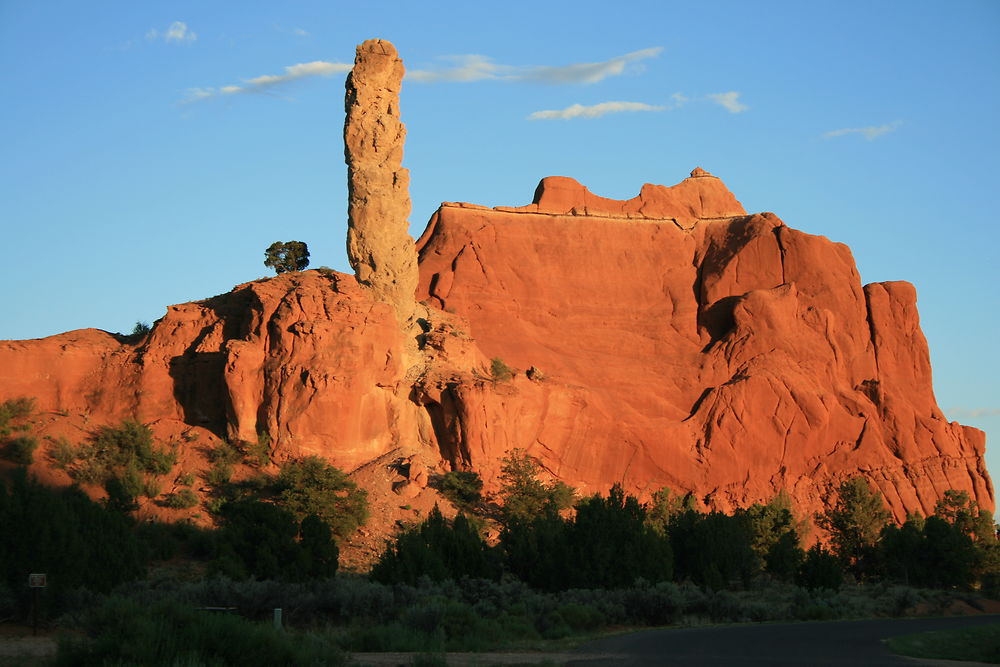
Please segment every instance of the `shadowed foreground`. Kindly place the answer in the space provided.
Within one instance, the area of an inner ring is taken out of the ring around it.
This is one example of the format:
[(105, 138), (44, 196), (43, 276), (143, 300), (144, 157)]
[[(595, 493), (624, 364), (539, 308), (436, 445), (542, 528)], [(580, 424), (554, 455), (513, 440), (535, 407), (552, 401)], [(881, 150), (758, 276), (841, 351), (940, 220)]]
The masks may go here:
[[(627, 634), (586, 643), (575, 649), (581, 656), (566, 664), (594, 666), (599, 665), (632, 666), (648, 665), (722, 666), (727, 665), (842, 665), (893, 666), (936, 663), (894, 655), (885, 647), (883, 640), (893, 636), (996, 623), (1000, 615), (987, 616), (799, 623), (652, 630)], [(596, 654), (615, 657), (590, 658)]]

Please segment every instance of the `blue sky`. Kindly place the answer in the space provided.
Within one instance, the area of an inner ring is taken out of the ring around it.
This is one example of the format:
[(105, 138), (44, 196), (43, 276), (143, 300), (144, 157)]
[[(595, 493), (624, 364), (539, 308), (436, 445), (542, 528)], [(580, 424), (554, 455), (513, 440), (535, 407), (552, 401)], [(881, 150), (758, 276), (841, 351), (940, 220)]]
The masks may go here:
[[(1000, 435), (1000, 358), (992, 344), (999, 329), (996, 208), (1000, 172), (1000, 4), (994, 0), (941, 2), (622, 2), (464, 3), (441, 2), (60, 2), (5, 0), (0, 5), (0, 57), (5, 95), (0, 110), (0, 222), (7, 251), (0, 267), (5, 293), (0, 338), (33, 338), (84, 327), (129, 332), (136, 320), (154, 321), (172, 304), (207, 297), (266, 274), (262, 251), (274, 240), (304, 240), (312, 251), (312, 264), (345, 270), (346, 178), (342, 143), (343, 79), (357, 43), (375, 36), (394, 41), (409, 71), (400, 106), (409, 131), (405, 163), (411, 170), (414, 237), (441, 200), (512, 206), (528, 202), (540, 177), (572, 175), (603, 197), (633, 197), (644, 182), (674, 184), (698, 164), (721, 177), (750, 211), (774, 211), (791, 226), (850, 245), (865, 282), (904, 279), (917, 286), (922, 324), (931, 348), (938, 401), (949, 417)], [(994, 474), (1000, 474), (1000, 446), (989, 446), (987, 459)]]

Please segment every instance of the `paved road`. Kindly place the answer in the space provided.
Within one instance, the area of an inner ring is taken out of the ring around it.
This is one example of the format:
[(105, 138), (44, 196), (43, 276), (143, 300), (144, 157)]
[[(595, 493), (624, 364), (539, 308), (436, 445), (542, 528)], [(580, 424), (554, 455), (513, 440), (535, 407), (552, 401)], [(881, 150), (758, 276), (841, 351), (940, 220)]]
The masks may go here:
[(612, 655), (616, 658), (587, 659), (585, 655), (566, 664), (590, 667), (605, 665), (618, 667), (680, 665), (698, 667), (795, 665), (806, 666), (846, 665), (871, 667), (914, 665), (914, 660), (892, 655), (881, 641), (891, 636), (1000, 622), (1000, 615), (965, 617), (739, 625), (718, 627), (649, 630), (588, 642), (577, 647), (576, 653)]

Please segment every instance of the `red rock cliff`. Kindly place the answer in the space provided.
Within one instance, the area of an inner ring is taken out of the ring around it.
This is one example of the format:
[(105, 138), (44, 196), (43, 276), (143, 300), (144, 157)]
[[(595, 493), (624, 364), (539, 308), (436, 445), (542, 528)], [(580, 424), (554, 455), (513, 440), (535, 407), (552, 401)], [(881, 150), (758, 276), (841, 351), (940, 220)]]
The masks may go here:
[[(933, 397), (927, 347), (919, 328), (914, 287), (903, 282), (862, 285), (848, 247), (791, 229), (771, 213), (748, 215), (720, 180), (698, 170), (675, 187), (645, 185), (637, 198), (620, 202), (597, 197), (569, 178), (545, 178), (528, 207), (489, 209), (466, 204), (443, 204), (418, 242), (420, 273), (418, 296), (429, 304), (417, 365), (407, 358), (409, 342), (389, 305), (348, 276), (310, 271), (247, 283), (225, 295), (171, 307), (143, 341), (131, 341), (92, 329), (38, 340), (0, 342), (0, 398), (30, 395), (50, 414), (84, 415), (95, 425), (131, 417), (207, 427), (219, 436), (247, 440), (268, 432), (278, 457), (318, 453), (349, 470), (399, 448), (439, 461), (439, 470), (469, 466), (494, 483), (505, 451), (523, 446), (552, 474), (588, 493), (622, 482), (628, 491), (645, 494), (667, 485), (722, 509), (766, 499), (784, 487), (804, 513), (819, 510), (833, 487), (846, 477), (861, 473), (880, 487), (898, 520), (910, 511), (928, 512), (946, 488), (967, 489), (985, 509), (994, 509), (993, 490), (983, 462), (984, 433), (945, 420)], [(486, 368), (494, 356), (523, 371), (508, 382), (493, 382)]]
[(418, 243), (421, 271), (419, 294), (434, 306), (464, 315), (482, 352), (518, 368), (538, 367), (548, 379), (502, 397), (458, 386), (457, 433), (472, 465), (490, 469), (506, 449), (523, 446), (557, 476), (590, 492), (620, 481), (631, 491), (648, 492), (663, 486), (693, 492), (713, 506), (726, 509), (767, 498), (784, 487), (802, 508), (818, 509), (832, 487), (848, 476), (862, 473), (880, 487), (898, 520), (915, 509), (928, 514), (946, 488), (967, 489), (985, 509), (994, 507), (993, 490), (983, 462), (984, 433), (945, 420), (933, 397), (927, 346), (919, 328), (914, 287), (901, 281), (863, 286), (848, 247), (789, 228), (773, 214), (748, 215), (721, 182), (700, 169), (675, 187), (643, 186), (640, 196), (623, 202), (598, 198), (570, 178), (543, 179), (531, 206), (490, 209), (462, 204), (442, 204)]

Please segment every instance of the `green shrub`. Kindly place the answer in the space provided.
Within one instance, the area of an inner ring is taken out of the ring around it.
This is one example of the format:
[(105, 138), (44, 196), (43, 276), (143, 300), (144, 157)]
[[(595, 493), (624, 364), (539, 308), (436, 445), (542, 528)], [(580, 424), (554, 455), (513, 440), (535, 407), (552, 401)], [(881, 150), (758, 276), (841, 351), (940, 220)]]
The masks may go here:
[(152, 499), (160, 495), (161, 491), (161, 484), (155, 479), (148, 478), (143, 480), (141, 493), (144, 497)]
[(223, 460), (217, 461), (203, 473), (203, 478), (209, 486), (218, 488), (224, 486), (229, 483), (233, 474), (233, 465)]
[(438, 482), (438, 489), (442, 495), (460, 509), (469, 510), (478, 504), (481, 500), (481, 494), (483, 486), (483, 481), (477, 473), (470, 471), (449, 471), (442, 476)]
[(39, 444), (37, 439), (31, 436), (23, 435), (6, 440), (3, 450), (4, 457), (15, 463), (26, 465), (31, 464), (34, 460), (34, 453)]
[(491, 360), (490, 373), (494, 382), (502, 382), (511, 380), (513, 378), (514, 372), (500, 357), (496, 357)]
[(301, 520), (312, 513), (327, 524), (338, 539), (343, 539), (355, 531), (368, 517), (367, 491), (360, 489), (344, 472), (315, 456), (289, 461), (281, 466), (276, 482), (277, 503)]
[(216, 463), (239, 464), (244, 458), (244, 453), (238, 445), (225, 440), (218, 443), (215, 447), (208, 452), (208, 458), (210, 462)]
[(75, 447), (64, 437), (60, 437), (54, 441), (52, 445), (49, 449), (48, 457), (54, 467), (64, 470), (69, 470), (72, 465), (76, 462), (77, 456)]
[(560, 481), (555, 481), (547, 484), (538, 479), (541, 467), (535, 459), (529, 456), (525, 450), (518, 448), (509, 452), (502, 460), (500, 480), (501, 484), (500, 497), (503, 502), (504, 522), (521, 521), (530, 521), (548, 511), (558, 511), (571, 506), (574, 492), (572, 488)]
[(0, 435), (9, 435), (11, 430), (9, 424), (11, 420), (24, 419), (31, 415), (35, 409), (35, 399), (30, 397), (20, 397), (9, 399), (0, 404)]
[(295, 580), (307, 577), (328, 577), (336, 572), (339, 553), (328, 525), (313, 515), (307, 516), (300, 522), (288, 511), (271, 503), (254, 500), (242, 499), (228, 502), (221, 507), (220, 515), (221, 528), (217, 536), (217, 558), (212, 564), (213, 568), (232, 578), (242, 579), (251, 576), (270, 579)]
[(107, 509), (123, 514), (128, 514), (137, 510), (139, 506), (137, 499), (143, 490), (143, 481), (135, 469), (125, 469), (120, 475), (113, 475), (105, 481), (104, 486), (107, 496), (104, 502)]
[(575, 517), (564, 519), (550, 506), (529, 517), (515, 516), (507, 521), (500, 537), (500, 546), (507, 570), (536, 588), (552, 591), (581, 587), (612, 588), (627, 587), (640, 578), (656, 582), (670, 580), (673, 571), (670, 541), (645, 522), (645, 509), (634, 496), (626, 496), (620, 485), (615, 485), (606, 498), (596, 495), (577, 503)]
[(811, 590), (822, 589), (839, 590), (843, 582), (843, 571), (840, 560), (837, 556), (826, 550), (821, 545), (816, 544), (807, 551), (796, 577), (797, 584)]
[(344, 664), (344, 656), (332, 645), (316, 636), (278, 630), (266, 623), (255, 623), (234, 615), (200, 611), (172, 600), (146, 606), (137, 601), (113, 597), (89, 613), (84, 620), (87, 639), (64, 639), (59, 646), (56, 665), (104, 664), (179, 665), (198, 664), (255, 666), (324, 664), (339, 665)]
[(194, 484), (196, 480), (196, 476), (192, 473), (185, 473), (180, 475), (176, 479), (177, 483), (182, 486), (190, 486)]
[(166, 474), (176, 464), (177, 454), (171, 449), (156, 447), (149, 427), (132, 420), (127, 420), (117, 427), (101, 426), (91, 437), (89, 442), (81, 447), (77, 455), (78, 465), (72, 473), (77, 480), (85, 483), (98, 484), (106, 482), (113, 476), (122, 474), (127, 469), (158, 475)]
[(84, 586), (94, 591), (105, 591), (113, 586), (141, 575), (144, 567), (143, 550), (133, 531), (134, 521), (91, 501), (79, 488), (52, 489), (39, 483), (29, 476), (24, 468), (18, 468), (6, 482), (0, 480), (0, 524), (3, 537), (0, 541), (0, 589), (5, 582), (17, 599), (22, 611), (27, 610), (29, 592), (25, 585), (25, 572), (46, 572), (49, 576), (45, 596), (51, 612), (61, 611), (70, 591)]
[(246, 457), (252, 465), (259, 467), (264, 467), (270, 464), (271, 460), (271, 446), (270, 437), (267, 432), (258, 433), (256, 442), (246, 443)]
[(495, 579), (500, 577), (500, 564), (496, 553), (491, 550), (479, 534), (478, 528), (461, 513), (451, 522), (443, 517), (436, 505), (425, 522), (399, 534), (392, 544), (388, 546), (372, 570), (371, 575), (374, 580), (386, 583), (405, 583), (414, 584), (423, 577), (434, 580), (455, 579), (466, 577)]
[(166, 495), (162, 504), (166, 507), (174, 509), (187, 509), (196, 506), (200, 501), (196, 492), (189, 488), (182, 488), (175, 492)]

